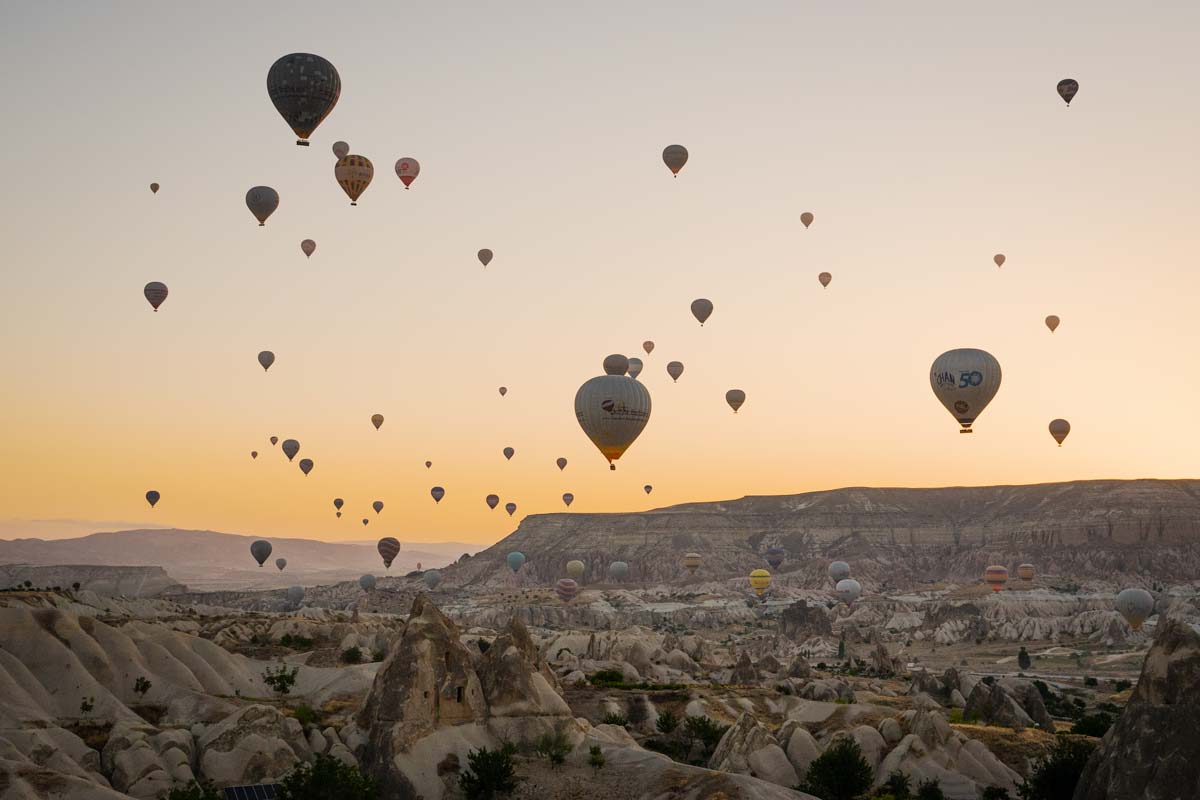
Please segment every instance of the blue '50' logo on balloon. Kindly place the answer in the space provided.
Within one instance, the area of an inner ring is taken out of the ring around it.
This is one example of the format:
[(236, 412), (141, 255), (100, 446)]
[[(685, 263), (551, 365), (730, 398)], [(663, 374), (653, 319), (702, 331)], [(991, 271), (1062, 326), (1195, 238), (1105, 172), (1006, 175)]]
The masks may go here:
[(983, 377), (982, 373), (978, 371), (965, 371), (960, 374), (958, 388), (965, 388), (978, 386), (982, 383)]

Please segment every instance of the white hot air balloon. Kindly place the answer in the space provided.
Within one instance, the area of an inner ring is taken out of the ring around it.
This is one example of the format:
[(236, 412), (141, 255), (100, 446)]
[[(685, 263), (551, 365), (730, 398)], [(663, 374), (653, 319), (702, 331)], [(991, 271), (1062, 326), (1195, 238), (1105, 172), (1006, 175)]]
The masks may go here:
[(407, 190), (418, 176), (420, 172), (420, 165), (416, 159), (409, 157), (402, 157), (395, 164), (395, 171), (398, 177), (404, 185)]
[(858, 581), (848, 578), (839, 581), (835, 588), (835, 594), (840, 601), (848, 605), (854, 602), (861, 594), (862, 588)]
[(622, 355), (609, 355), (603, 362), (605, 375), (592, 378), (581, 386), (575, 397), (575, 410), (577, 419), (584, 432), (609, 462), (611, 470), (617, 469), (614, 463), (638, 437), (649, 421), (651, 410), (651, 397), (643, 384), (626, 376), (629, 366), (628, 359)]
[(964, 348), (945, 352), (934, 361), (930, 370), (930, 382), (933, 392), (944, 406), (961, 425), (961, 433), (971, 433), (973, 423), (994, 397), (1001, 383), (1001, 370), (999, 362), (989, 353), (980, 349)]
[(1155, 604), (1154, 597), (1148, 591), (1138, 588), (1128, 588), (1121, 591), (1117, 596), (1115, 602), (1115, 609), (1121, 614), (1134, 630), (1138, 630), (1146, 619), (1153, 613)]

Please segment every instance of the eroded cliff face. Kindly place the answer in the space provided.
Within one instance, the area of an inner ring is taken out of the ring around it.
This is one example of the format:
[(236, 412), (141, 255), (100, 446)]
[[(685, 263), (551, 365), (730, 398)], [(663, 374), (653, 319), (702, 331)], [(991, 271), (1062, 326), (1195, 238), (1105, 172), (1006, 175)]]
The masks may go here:
[[(777, 497), (749, 497), (727, 502), (689, 504), (633, 514), (553, 514), (528, 516), (515, 533), (444, 575), (454, 584), (511, 583), (542, 586), (560, 576), (566, 559), (579, 558), (587, 564), (586, 583), (602, 583), (612, 560), (628, 561), (633, 582), (680, 580), (682, 554), (697, 551), (704, 559), (695, 581), (739, 575), (761, 565), (766, 548), (779, 544), (789, 556), (777, 573), (814, 587), (826, 584), (825, 564), (834, 557), (854, 561), (856, 579), (887, 588), (935, 580), (975, 581), (989, 563), (1008, 564), (1012, 573), (1023, 560), (1039, 564), (1039, 574), (1114, 580), (1151, 574), (1160, 581), (1189, 580), (1200, 570), (1200, 481), (1091, 481), (1039, 485), (922, 489), (852, 488)], [(527, 562), (515, 579), (499, 568), (506, 554), (516, 549), (526, 554)]]
[(0, 588), (17, 586), (28, 580), (35, 587), (59, 587), (70, 590), (74, 583), (79, 583), (82, 590), (92, 591), (102, 595), (136, 597), (155, 597), (168, 593), (187, 591), (187, 587), (172, 578), (163, 568), (154, 566), (53, 565), (0, 564)]

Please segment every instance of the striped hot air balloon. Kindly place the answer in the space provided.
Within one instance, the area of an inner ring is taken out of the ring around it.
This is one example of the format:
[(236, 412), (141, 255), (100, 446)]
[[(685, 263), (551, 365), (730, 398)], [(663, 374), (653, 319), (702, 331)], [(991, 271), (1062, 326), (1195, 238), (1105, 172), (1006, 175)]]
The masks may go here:
[(394, 560), (401, 550), (401, 544), (395, 537), (384, 537), (379, 540), (377, 544), (377, 550), (382, 558), (384, 566), (389, 569)]
[(759, 597), (763, 596), (769, 587), (771, 582), (771, 575), (766, 569), (756, 569), (751, 572), (749, 576), (749, 583), (752, 588)]
[(555, 587), (555, 591), (560, 600), (565, 603), (568, 603), (575, 598), (579, 591), (579, 587), (576, 581), (569, 578), (563, 578), (558, 581)]
[(993, 592), (999, 592), (1003, 590), (1009, 578), (1009, 572), (1007, 568), (1001, 565), (991, 565), (986, 568), (984, 575), (984, 580), (991, 588)]
[(1027, 563), (1018, 565), (1017, 572), (1020, 579), (1025, 582), (1032, 582), (1035, 576), (1035, 569), (1034, 565)]

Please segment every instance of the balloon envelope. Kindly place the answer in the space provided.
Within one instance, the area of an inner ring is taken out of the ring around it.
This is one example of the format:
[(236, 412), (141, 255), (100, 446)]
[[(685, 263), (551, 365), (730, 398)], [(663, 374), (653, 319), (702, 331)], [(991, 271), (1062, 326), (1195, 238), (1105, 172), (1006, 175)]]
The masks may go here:
[(1052, 333), (1060, 326), (1060, 318), (1055, 315), (1050, 315), (1045, 318), (1045, 323), (1046, 325)]
[(838, 582), (835, 587), (835, 594), (840, 601), (848, 605), (854, 602), (861, 594), (862, 589), (858, 581), (847, 578)]
[(334, 498), (333, 503), (335, 509), (340, 510), (344, 504), (344, 500), (341, 498)]
[(513, 572), (518, 572), (525, 562), (526, 558), (523, 553), (517, 551), (509, 553), (506, 557), (506, 563), (509, 569)]
[(609, 463), (611, 469), (615, 469), (613, 462), (619, 459), (645, 428), (651, 414), (651, 401), (649, 393), (643, 384), (625, 376), (628, 369), (628, 359), (620, 355), (610, 355), (604, 361), (605, 375), (592, 378), (579, 387), (575, 399), (575, 413), (581, 428)]
[(744, 403), (746, 398), (745, 391), (738, 389), (731, 389), (726, 392), (725, 398), (727, 403), (733, 410), (735, 414)]
[(1067, 420), (1061, 419), (1055, 419), (1049, 423), (1049, 431), (1052, 436), (1060, 447), (1067, 436), (1070, 432), (1071, 428), (1070, 424)]
[(500, 498), (494, 494), (490, 494), (486, 496), (485, 501), (489, 508), (494, 510), (498, 506)]
[(827, 272), (821, 272), (818, 277), (819, 281), (823, 287), (827, 287), (831, 283), (832, 277), (831, 273)]
[(1077, 80), (1067, 78), (1062, 80), (1058, 83), (1056, 88), (1058, 93), (1065, 103), (1069, 106), (1079, 89), (1079, 84)]
[(994, 262), (997, 267), (1002, 267), (1006, 260), (1005, 254), (996, 254), (993, 258)]
[(280, 572), (285, 568), (287, 564), (287, 560), (283, 558), (278, 558), (275, 560), (275, 564)]
[(273, 188), (265, 186), (256, 186), (248, 190), (245, 199), (247, 207), (258, 221), (261, 226), (265, 225), (265, 221), (271, 216), (278, 207), (280, 199), (278, 193)]
[(487, 267), (490, 262), (493, 258), (493, 252), (489, 249), (485, 248), (478, 251), (477, 256), (478, 259), (484, 267)]
[(160, 187), (158, 183), (150, 183), (150, 190), (155, 194), (157, 193)]
[(849, 577), (851, 573), (850, 567), (845, 561), (835, 561), (830, 564), (828, 568), (828, 576), (836, 583)]
[(683, 145), (674, 144), (666, 147), (662, 154), (662, 159), (664, 163), (674, 175), (677, 175), (686, 163), (689, 155), (687, 150)]
[(305, 593), (303, 587), (299, 586), (293, 586), (288, 588), (287, 593), (287, 598), (290, 603), (294, 605), (298, 605), (302, 602)]
[(440, 500), (444, 497), (445, 493), (445, 489), (439, 486), (431, 487), (430, 493), (436, 503), (440, 503)]
[(611, 579), (618, 580), (622, 580), (628, 576), (629, 572), (629, 567), (627, 563), (622, 561), (615, 561), (608, 567), (608, 574)]
[(258, 455), (258, 451), (251, 451), (251, 455), (252, 459), (256, 459)]
[(285, 439), (281, 446), (281, 449), (288, 458), (289, 461), (293, 460), (295, 456), (299, 452), (300, 446), (299, 441), (292, 439)]
[(814, 215), (810, 212), (803, 212), (800, 217), (802, 223), (807, 230), (814, 220)]
[(264, 350), (259, 353), (257, 357), (258, 362), (266, 372), (271, 367), (275, 360), (275, 356), (273, 352)]
[(349, 198), (352, 206), (357, 204), (357, 200), (370, 184), (373, 177), (373, 165), (365, 156), (350, 154), (339, 159), (335, 165), (335, 179)]
[(759, 597), (763, 596), (771, 582), (771, 575), (766, 569), (756, 569), (751, 572), (749, 576), (750, 585)]
[(498, 390), (499, 393), (502, 397), (506, 395), (508, 390), (506, 386), (501, 386)]
[(999, 363), (991, 354), (979, 349), (964, 348), (945, 352), (934, 361), (930, 370), (930, 383), (935, 396), (960, 424), (962, 433), (970, 433), (974, 422), (995, 396), (1001, 383), (1001, 369)]
[(777, 546), (773, 546), (766, 551), (766, 561), (772, 569), (778, 568), (784, 561), (786, 557), (786, 551), (781, 547)]
[(377, 501), (373, 501), (372, 506), (373, 509), (377, 514), (381, 512), (384, 507), (384, 503), (381, 501), (375, 500)]
[(314, 240), (306, 239), (301, 242), (301, 248), (306, 257), (311, 257), (316, 248), (316, 244)]
[(371, 416), (371, 422), (376, 430), (380, 429), (384, 421), (383, 415), (376, 413)]
[(693, 573), (697, 570), (702, 563), (702, 557), (700, 554), (693, 552), (688, 552), (683, 559), (683, 566)]
[(644, 493), (645, 492), (648, 496), (653, 490), (653, 486), (649, 484), (643, 486)]
[(379, 540), (377, 544), (377, 550), (382, 559), (385, 568), (389, 568), (401, 550), (401, 544), (395, 537), (384, 537)]
[(643, 342), (642, 346), (644, 350), (647, 355), (651, 354), (655, 347), (655, 342), (648, 340)]
[(586, 569), (584, 563), (580, 560), (571, 560), (566, 565), (566, 572), (571, 578), (578, 579), (582, 577)]
[(154, 490), (150, 490), (145, 493), (145, 498), (152, 509), (160, 499), (160, 493)]
[(568, 463), (567, 459), (563, 457), (556, 458), (556, 464), (560, 470), (560, 471), (564, 470)]
[(691, 312), (701, 325), (710, 317), (713, 311), (713, 305), (711, 301), (707, 299), (701, 298), (693, 301), (690, 306)]
[(569, 578), (563, 578), (556, 583), (555, 590), (556, 594), (564, 603), (568, 603), (578, 594), (579, 588), (577, 582)]
[(1115, 602), (1115, 608), (1135, 631), (1140, 629), (1144, 621), (1153, 613), (1155, 604), (1154, 597), (1144, 589), (1136, 588), (1128, 588), (1121, 591), (1117, 596)]
[(267, 87), (269, 96), (276, 109), (299, 139), (298, 145), (307, 145), (307, 139), (332, 110), (340, 97), (341, 85), (340, 77), (335, 67), (327, 60), (319, 56), (306, 53), (293, 53), (279, 58), (270, 68), (267, 78)]
[(278, 437), (276, 436), (272, 436), (268, 438), (270, 439), (269, 440), (272, 445), (276, 445), (278, 442)]
[(299, 463), (299, 467), (302, 472), (306, 475), (310, 473), (314, 465), (312, 459), (304, 458)]
[(506, 460), (510, 460), (515, 454), (515, 450), (511, 447), (505, 447), (503, 450), (503, 454)]
[(1009, 574), (1008, 569), (1001, 565), (991, 565), (986, 568), (984, 575), (984, 580), (991, 588), (993, 592), (1001, 592), (1008, 580)]
[(437, 570), (428, 570), (423, 573), (422, 578), (427, 587), (431, 590), (436, 589), (442, 579), (441, 573)]
[(641, 359), (636, 357), (632, 357), (628, 359), (629, 364), (628, 373), (628, 377), (635, 379), (639, 375), (643, 368), (643, 363)]
[(517, 504), (510, 502), (505, 505), (505, 509), (509, 516), (513, 515), (517, 509)]
[(416, 159), (409, 157), (402, 157), (395, 164), (395, 172), (407, 190), (418, 176), (420, 172), (420, 166)]
[(261, 567), (270, 555), (272, 551), (272, 545), (267, 540), (256, 540), (250, 546), (250, 551), (253, 557)]
[(1024, 563), (1018, 566), (1017, 570), (1019, 578), (1023, 581), (1030, 582), (1035, 578), (1035, 568), (1034, 564)]
[(678, 377), (682, 376), (684, 369), (684, 365), (678, 361), (672, 361), (667, 364), (666, 369), (673, 382), (677, 382)]
[(360, 587), (365, 591), (369, 592), (374, 590), (376, 586), (376, 579), (374, 575), (369, 574), (365, 574), (360, 577), (359, 582)]
[(155, 312), (167, 298), (168, 294), (168, 289), (166, 285), (160, 282), (154, 281), (146, 284), (144, 288), (144, 296)]
[(569, 507), (572, 503), (574, 499), (574, 495), (569, 492), (562, 494), (562, 499), (566, 507)]
[(339, 159), (349, 154), (350, 148), (347, 142), (339, 140), (332, 145), (332, 150), (336, 158)]

